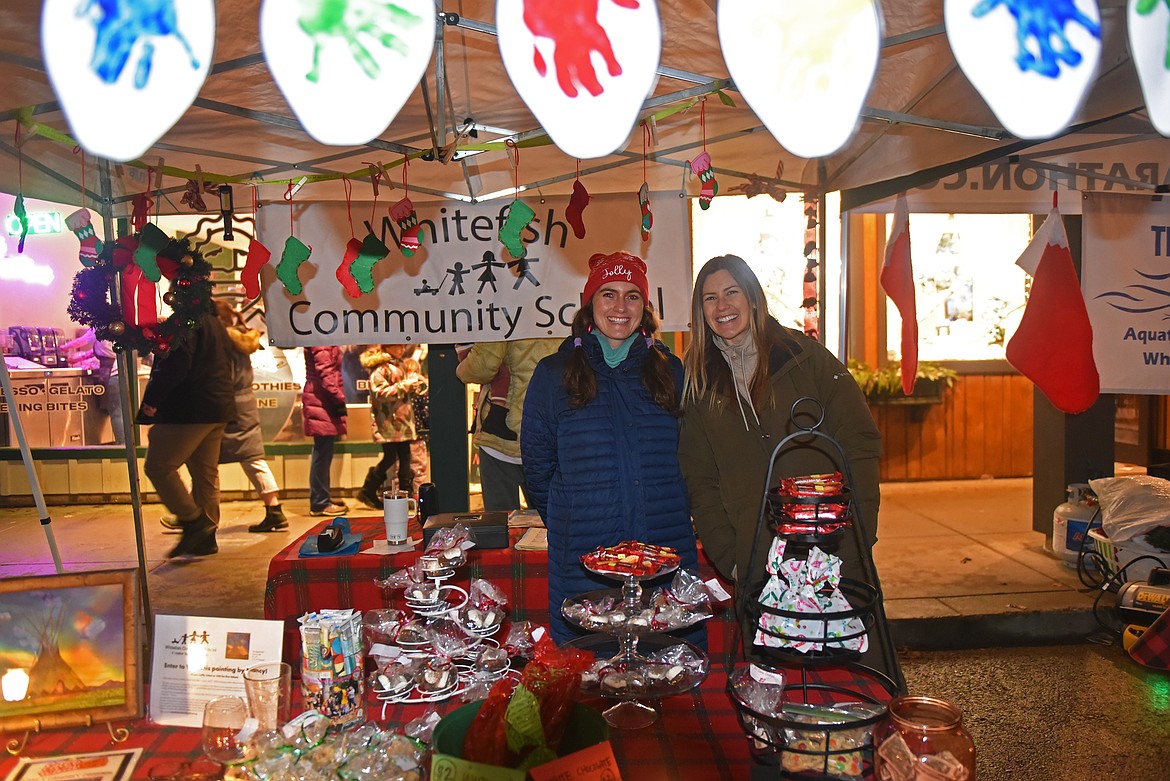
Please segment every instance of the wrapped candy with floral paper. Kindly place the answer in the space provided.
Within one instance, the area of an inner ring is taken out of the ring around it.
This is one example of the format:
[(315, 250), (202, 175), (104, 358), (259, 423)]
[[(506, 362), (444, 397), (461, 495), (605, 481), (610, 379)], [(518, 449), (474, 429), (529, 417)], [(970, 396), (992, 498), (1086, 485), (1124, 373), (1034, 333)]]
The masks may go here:
[[(780, 560), (778, 573), (765, 586), (759, 602), (777, 612), (764, 611), (754, 640), (757, 645), (789, 648), (803, 653), (816, 652), (827, 649), (863, 651), (869, 646), (863, 622), (858, 617), (834, 618), (830, 616), (851, 611), (851, 606), (840, 590), (840, 559), (813, 546), (805, 560), (794, 559)], [(808, 614), (810, 619), (798, 618), (791, 614)], [(773, 564), (769, 554), (769, 568)]]

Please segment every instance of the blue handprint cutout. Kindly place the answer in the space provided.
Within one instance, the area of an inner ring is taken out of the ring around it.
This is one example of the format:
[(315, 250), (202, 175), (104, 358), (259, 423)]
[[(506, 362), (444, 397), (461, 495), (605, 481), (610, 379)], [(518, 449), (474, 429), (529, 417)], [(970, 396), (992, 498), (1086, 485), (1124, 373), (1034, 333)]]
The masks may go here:
[[(973, 18), (981, 18), (1003, 4), (1016, 20), (1018, 51), (1016, 62), (1022, 72), (1032, 71), (1054, 79), (1060, 75), (1060, 62), (1076, 68), (1084, 57), (1067, 39), (1064, 28), (1071, 23), (1079, 24), (1099, 41), (1101, 35), (1100, 24), (1081, 12), (1072, 0), (981, 0), (971, 11)], [(1029, 40), (1034, 41), (1035, 53), (1029, 50)]]
[(359, 36), (367, 36), (374, 39), (387, 49), (406, 55), (409, 50), (402, 38), (390, 30), (394, 28), (408, 28), (419, 23), (421, 18), (396, 4), (375, 0), (301, 0), (297, 24), (313, 41), (313, 56), (311, 69), (306, 75), (308, 82), (317, 83), (320, 78), (320, 50), (328, 39), (339, 38), (345, 42), (354, 60), (370, 79), (378, 78), (381, 71), (380, 65), (363, 43), (359, 40)]
[(138, 41), (143, 41), (135, 69), (134, 84), (137, 89), (143, 89), (148, 82), (153, 61), (154, 43), (151, 39), (173, 37), (182, 45), (190, 58), (192, 68), (197, 69), (199, 64), (189, 43), (178, 28), (174, 0), (83, 0), (76, 12), (76, 16), (89, 18), (93, 22), (97, 34), (90, 66), (94, 73), (108, 84), (117, 83)]

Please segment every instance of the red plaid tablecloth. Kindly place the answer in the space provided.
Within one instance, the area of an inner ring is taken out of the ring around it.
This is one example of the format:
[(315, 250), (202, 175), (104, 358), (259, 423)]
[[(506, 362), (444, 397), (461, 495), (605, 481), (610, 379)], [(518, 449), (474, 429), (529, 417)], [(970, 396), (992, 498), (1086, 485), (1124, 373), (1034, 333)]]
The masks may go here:
[[(144, 718), (131, 724), (115, 723), (114, 728), (125, 727), (130, 731), (126, 742), (114, 744), (106, 725), (65, 729), (55, 729), (29, 735), (23, 755), (38, 758), (83, 753), (105, 752), (123, 749), (142, 748), (142, 755), (133, 773), (134, 779), (148, 779), (150, 769), (155, 766), (202, 759), (201, 730), (159, 726)], [(4, 754), (0, 760), (0, 777), (7, 777), (16, 765), (19, 758)], [(22, 734), (4, 733), (4, 740), (20, 739)]]
[[(392, 607), (403, 608), (401, 591), (386, 592), (374, 583), (412, 564), (423, 550), (420, 545), (412, 552), (384, 555), (360, 553), (348, 556), (300, 557), (299, 552), (304, 540), (319, 533), (330, 521), (325, 521), (291, 543), (271, 560), (266, 585), (264, 611), (265, 619), (285, 621), (284, 658), (298, 670), (300, 650), (298, 618), (307, 613), (324, 609), (352, 608), (364, 611)], [(509, 595), (508, 613), (511, 620), (526, 620), (547, 624), (547, 553), (540, 551), (520, 551), (510, 548), (493, 550), (473, 548), (469, 553), (468, 566), (460, 570), (453, 582), (465, 588), (473, 578), (486, 578)], [(369, 550), (376, 539), (385, 539), (383, 517), (350, 518), (351, 531), (362, 535), (361, 550)], [(421, 539), (421, 529), (411, 521), (410, 536)], [(515, 542), (525, 530), (517, 529), (511, 531), (511, 543)]]
[[(708, 779), (746, 779), (756, 762), (726, 691), (725, 656), (729, 645), (731, 620), (717, 617), (707, 622), (710, 673), (703, 684), (690, 692), (658, 702), (659, 717), (653, 725), (641, 730), (611, 730), (610, 740), (624, 778), (633, 781)], [(285, 653), (296, 669), (299, 665), (299, 631), (295, 619), (305, 613), (326, 608), (352, 608), (365, 610), (396, 606), (401, 594), (386, 595), (374, 582), (413, 562), (418, 552), (382, 556), (363, 554), (344, 557), (299, 558), (301, 542), (319, 531), (319, 526), (286, 547), (270, 564), (265, 600), (265, 618), (286, 621)], [(485, 577), (509, 593), (509, 618), (547, 623), (547, 553), (509, 550), (472, 550), (461, 586), (472, 578)], [(123, 747), (143, 747), (143, 755), (133, 777), (148, 780), (151, 767), (201, 758), (200, 730), (158, 726), (145, 719), (130, 725), (130, 735)], [(52, 731), (30, 737), (26, 755), (39, 757), (115, 749), (105, 725)], [(464, 704), (458, 698), (442, 703), (384, 706), (371, 695), (367, 701), (367, 717), (392, 730), (433, 710), (442, 715)], [(885, 701), (889, 699), (876, 679), (859, 676), (844, 668), (806, 670), (811, 679), (858, 691)], [(384, 531), (381, 517), (351, 519), (351, 530), (363, 534), (362, 548), (367, 550)], [(7, 755), (0, 763), (0, 774), (8, 775), (17, 760)], [(700, 574), (709, 578), (714, 573), (704, 559)], [(300, 689), (294, 684), (294, 712), (298, 712)], [(792, 683), (801, 680), (799, 667), (788, 674)], [(597, 700), (586, 704), (603, 710), (609, 703)]]

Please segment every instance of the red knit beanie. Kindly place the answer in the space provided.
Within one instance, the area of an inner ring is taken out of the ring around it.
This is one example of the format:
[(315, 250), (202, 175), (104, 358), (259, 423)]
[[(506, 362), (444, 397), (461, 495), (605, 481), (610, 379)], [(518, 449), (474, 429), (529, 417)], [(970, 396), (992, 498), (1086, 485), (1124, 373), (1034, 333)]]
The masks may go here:
[(584, 306), (590, 304), (594, 295), (603, 284), (610, 281), (621, 281), (633, 284), (638, 288), (645, 303), (649, 300), (648, 280), (646, 274), (646, 263), (640, 258), (622, 250), (611, 254), (594, 254), (589, 261), (590, 273), (584, 288), (582, 302)]

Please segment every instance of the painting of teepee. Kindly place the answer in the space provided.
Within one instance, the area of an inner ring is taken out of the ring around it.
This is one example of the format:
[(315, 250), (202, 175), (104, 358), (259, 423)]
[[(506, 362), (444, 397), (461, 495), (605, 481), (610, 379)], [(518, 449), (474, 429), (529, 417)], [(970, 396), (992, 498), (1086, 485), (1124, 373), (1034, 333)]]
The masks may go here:
[(137, 572), (131, 569), (39, 577), (14, 578), (0, 581), (0, 679), (12, 670), (27, 674), (27, 691), (22, 698), (8, 690), (0, 701), (0, 728), (9, 731), (36, 722), (49, 727), (141, 716), (142, 705), (141, 682), (139, 678), (138, 601)]

